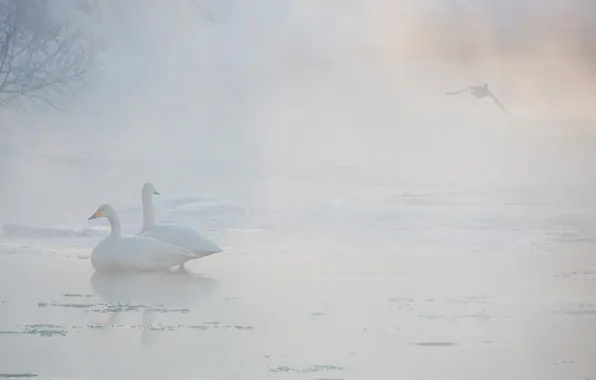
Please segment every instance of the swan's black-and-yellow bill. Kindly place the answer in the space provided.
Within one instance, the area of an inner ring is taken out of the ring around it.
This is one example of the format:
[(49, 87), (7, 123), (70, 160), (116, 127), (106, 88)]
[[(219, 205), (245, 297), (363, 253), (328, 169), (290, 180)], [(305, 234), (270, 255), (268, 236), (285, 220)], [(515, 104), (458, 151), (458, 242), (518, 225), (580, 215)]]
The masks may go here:
[(100, 208), (98, 208), (94, 214), (90, 217), (87, 219), (90, 220), (95, 219), (101, 217), (102, 217), (102, 209)]

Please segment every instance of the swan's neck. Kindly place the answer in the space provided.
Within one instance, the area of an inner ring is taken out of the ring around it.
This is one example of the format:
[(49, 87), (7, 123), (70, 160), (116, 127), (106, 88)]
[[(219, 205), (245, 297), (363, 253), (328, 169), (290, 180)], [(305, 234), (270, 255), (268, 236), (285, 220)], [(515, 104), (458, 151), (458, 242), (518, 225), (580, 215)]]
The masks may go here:
[(122, 234), (121, 227), (121, 223), (119, 219), (116, 215), (112, 215), (108, 217), (108, 219), (111, 225), (111, 230), (110, 237), (114, 238), (118, 238), (121, 237), (121, 232)]
[(154, 210), (152, 200), (152, 194), (142, 194), (143, 216), (143, 225), (142, 230), (145, 231), (150, 228), (154, 226)]

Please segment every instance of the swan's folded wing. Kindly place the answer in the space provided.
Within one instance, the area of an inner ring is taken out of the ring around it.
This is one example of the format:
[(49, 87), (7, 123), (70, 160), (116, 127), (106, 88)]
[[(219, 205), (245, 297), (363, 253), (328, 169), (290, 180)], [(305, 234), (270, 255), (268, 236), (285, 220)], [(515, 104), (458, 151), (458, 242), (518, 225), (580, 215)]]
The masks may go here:
[(159, 224), (142, 233), (142, 236), (152, 237), (176, 246), (183, 247), (195, 253), (195, 257), (201, 257), (212, 254), (222, 252), (222, 249), (218, 246), (209, 238), (205, 235), (188, 227), (171, 224)]
[(150, 269), (156, 269), (167, 268), (181, 264), (195, 257), (194, 253), (184, 248), (175, 246), (159, 240), (147, 237), (135, 237), (129, 237), (121, 238), (117, 245), (119, 245), (120, 257), (119, 261), (121, 266)]

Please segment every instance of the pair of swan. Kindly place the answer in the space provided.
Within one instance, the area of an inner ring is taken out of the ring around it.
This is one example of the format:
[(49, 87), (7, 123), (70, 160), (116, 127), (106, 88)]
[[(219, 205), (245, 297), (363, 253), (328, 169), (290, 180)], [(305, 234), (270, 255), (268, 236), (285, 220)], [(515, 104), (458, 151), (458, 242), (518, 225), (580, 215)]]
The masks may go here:
[(122, 237), (121, 223), (115, 210), (108, 204), (100, 205), (96, 211), (88, 220), (104, 217), (109, 220), (111, 227), (111, 233), (94, 248), (91, 255), (91, 262), (96, 271), (154, 271), (167, 269), (179, 265), (179, 271), (185, 272), (184, 264), (188, 261), (223, 251), (207, 237), (187, 227), (173, 224), (156, 224), (154, 218), (154, 210), (152, 200), (153, 195), (159, 195), (152, 183), (144, 183), (142, 190), (143, 216), (143, 224), (141, 232), (135, 236)]

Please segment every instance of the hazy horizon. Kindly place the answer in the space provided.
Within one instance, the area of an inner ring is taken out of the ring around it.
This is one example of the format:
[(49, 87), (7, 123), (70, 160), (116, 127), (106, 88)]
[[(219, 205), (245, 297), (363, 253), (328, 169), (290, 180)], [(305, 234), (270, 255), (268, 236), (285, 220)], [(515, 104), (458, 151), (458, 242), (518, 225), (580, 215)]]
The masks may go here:
[[(9, 130), (0, 129), (0, 289), (0, 348), (4, 352), (0, 376), (78, 377), (181, 379), (355, 379), (397, 377), (425, 379), (586, 379), (595, 373), (594, 354), (596, 203), (596, 174), (588, 170), (596, 160), (596, 44), (596, 3), (588, 1), (438, 0), (412, 1), (370, 0), (201, 0), (58, 0), (12, 2), (29, 34), (39, 38), (38, 50), (61, 40), (48, 36), (66, 24), (76, 42), (63, 72), (82, 74), (73, 92), (53, 90), (11, 101), (19, 89), (8, 91), (0, 58), (0, 106), (0, 124)], [(224, 252), (188, 262), (189, 275), (108, 275), (95, 271), (90, 261), (92, 249), (109, 233), (107, 219), (87, 220), (100, 204), (109, 203), (118, 211), (125, 235), (139, 233), (142, 215), (140, 190), (147, 180), (161, 193), (155, 197), (156, 221), (175, 222), (207, 233)], [(467, 93), (447, 97), (444, 93), (485, 82), (511, 115), (505, 113), (490, 99), (477, 99)], [(18, 83), (52, 67), (27, 63), (12, 78)], [(67, 63), (89, 57), (78, 51), (95, 53), (93, 64), (81, 73)], [(2, 12), (8, 0), (0, 0), (0, 22), (12, 13)]]

